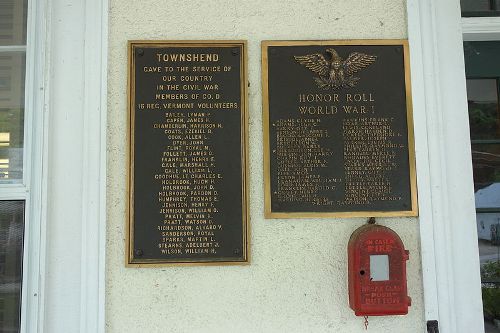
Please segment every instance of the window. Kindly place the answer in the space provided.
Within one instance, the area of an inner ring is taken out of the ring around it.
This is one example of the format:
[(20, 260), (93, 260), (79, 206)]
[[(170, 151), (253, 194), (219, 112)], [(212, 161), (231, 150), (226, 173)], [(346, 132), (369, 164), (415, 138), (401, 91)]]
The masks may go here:
[(25, 231), (25, 208), (28, 201), (29, 185), (26, 181), (24, 166), (28, 164), (25, 158), (25, 140), (26, 126), (25, 93), (27, 49), (27, 22), (28, 4), (27, 0), (0, 0), (0, 198), (0, 264), (0, 332), (17, 332), (21, 331), (22, 321), (23, 264), (25, 257), (24, 235)]
[(464, 51), (467, 81), (467, 94), (469, 118), (476, 210), (476, 220), (481, 268), (483, 299), (483, 304), (486, 332), (494, 332), (491, 322), (495, 319), (500, 319), (500, 306), (497, 300), (500, 295), (500, 234), (500, 93), (500, 65), (498, 61), (500, 57), (500, 41), (464, 42)]

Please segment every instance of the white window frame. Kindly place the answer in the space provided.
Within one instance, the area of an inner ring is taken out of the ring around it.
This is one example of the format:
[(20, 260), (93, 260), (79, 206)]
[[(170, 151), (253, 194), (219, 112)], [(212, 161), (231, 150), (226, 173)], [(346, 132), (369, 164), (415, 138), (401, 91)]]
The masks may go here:
[(463, 51), (462, 23), (459, 0), (408, 0), (407, 4), (414, 110), (420, 226), (425, 315), (426, 320), (438, 320), (440, 333), (467, 333), (484, 331), (479, 264), (469, 132)]
[[(44, 82), (45, 46), (43, 42), (45, 38), (44, 9), (42, 2), (29, 1), (27, 17), (27, 37), (26, 46), (18, 46), (15, 50), (26, 51), (25, 101), (24, 116), (23, 177), (20, 183), (0, 184), (0, 200), (20, 200), (25, 202), (24, 234), (21, 297), (21, 332), (36, 332), (38, 328), (42, 280), (40, 276), (40, 264), (43, 257), (43, 250), (41, 246), (41, 235), (43, 228), (43, 204), (42, 200), (45, 191), (43, 162), (44, 138)], [(13, 50), (12, 46), (4, 49)]]
[(462, 23), (463, 41), (491, 41), (496, 40), (500, 41), (500, 17), (470, 17), (468, 18), (462, 18)]
[[(0, 200), (25, 200), (25, 224), (21, 305), (21, 332), (104, 332), (105, 257), (106, 183), (107, 27), (108, 2), (100, 0), (29, 0), (27, 24), (28, 28), (26, 58), (23, 165), (23, 179), (21, 183), (0, 185)], [(58, 181), (59, 173), (50, 175), (51, 170), (63, 164), (68, 150), (74, 151), (73, 157), (82, 164), (72, 174), (77, 186)], [(68, 119), (68, 109), (78, 120), (75, 124), (80, 129), (74, 133), (66, 130), (63, 126), (57, 126)], [(64, 97), (74, 91), (81, 92), (81, 101), (69, 103)], [(61, 245), (60, 238), (80, 240), (70, 248)], [(67, 226), (62, 216), (71, 216), (79, 228)], [(74, 42), (70, 45), (56, 36), (62, 33)], [(79, 272), (76, 278), (67, 279), (68, 271)], [(61, 193), (68, 198), (60, 201)], [(70, 89), (64, 82), (72, 82)], [(68, 260), (59, 257), (62, 252)], [(71, 55), (67, 59), (60, 55)]]
[(44, 129), (46, 121), (44, 109), (45, 89), (44, 71), (45, 67), (45, 9), (41, 2), (29, 0), (28, 6), (27, 29), (26, 71), (25, 96), (25, 111), (23, 163), (23, 181), (25, 197), (25, 227), (23, 261), (23, 276), (21, 306), (21, 332), (38, 332), (39, 314), (43, 298), (43, 288), (41, 274), (41, 264), (44, 253), (42, 245), (42, 234), (44, 230), (45, 216), (43, 199), (46, 192), (46, 171), (43, 165), (43, 154), (46, 144)]

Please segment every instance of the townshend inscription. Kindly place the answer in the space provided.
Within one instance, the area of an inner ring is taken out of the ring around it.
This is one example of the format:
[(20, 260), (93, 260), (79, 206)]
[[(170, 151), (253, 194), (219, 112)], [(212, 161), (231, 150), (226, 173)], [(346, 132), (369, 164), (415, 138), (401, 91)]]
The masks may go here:
[(417, 216), (417, 201), (408, 48), (407, 42), (402, 40), (360, 40), (353, 41), (266, 41), (262, 43), (263, 111), (265, 164), (265, 214), (267, 218), (308, 217)]
[(219, 264), (242, 263), (247, 262), (247, 158), (246, 147), (247, 129), (246, 94), (246, 43), (242, 41), (187, 42), (179, 41), (166, 42), (130, 41), (129, 46), (129, 89), (130, 143), (128, 245), (127, 262), (129, 266), (149, 266), (178, 263)]

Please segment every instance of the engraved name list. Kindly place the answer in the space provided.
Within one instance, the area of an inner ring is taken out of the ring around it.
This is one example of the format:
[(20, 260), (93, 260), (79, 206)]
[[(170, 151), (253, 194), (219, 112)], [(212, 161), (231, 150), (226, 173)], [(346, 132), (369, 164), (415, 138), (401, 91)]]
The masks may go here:
[(295, 217), (361, 216), (411, 216), (416, 214), (416, 194), (411, 127), (411, 105), (407, 88), (409, 84), (405, 65), (406, 43), (393, 41), (390, 45), (378, 45), (379, 41), (362, 41), (358, 44), (319, 42), (270, 42), (263, 42), (263, 78), (264, 104), (266, 216), (272, 218)]
[(244, 73), (244, 43), (227, 44), (191, 43), (144, 44), (131, 42), (129, 51), (133, 62), (131, 68), (131, 179), (129, 264), (246, 262), (246, 178), (245, 129), (246, 123)]

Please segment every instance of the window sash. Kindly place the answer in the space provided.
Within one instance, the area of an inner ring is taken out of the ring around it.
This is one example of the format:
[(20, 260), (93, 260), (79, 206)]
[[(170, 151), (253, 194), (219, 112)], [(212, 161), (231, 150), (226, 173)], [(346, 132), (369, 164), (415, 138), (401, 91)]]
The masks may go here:
[(27, 48), (27, 45), (9, 45), (5, 46), (0, 46), (0, 52), (26, 52)]
[(23, 262), (22, 272), (23, 272), (21, 303), (21, 333), (32, 332), (38, 332), (43, 311), (44, 298), (44, 286), (41, 282), (41, 278), (44, 274), (41, 259), (45, 254), (44, 246), (45, 224), (45, 205), (43, 200), (46, 196), (46, 182), (47, 176), (42, 157), (46, 146), (46, 132), (44, 128), (44, 124), (46, 117), (44, 110), (46, 105), (45, 78), (45, 64), (47, 25), (46, 2), (28, 0), (27, 10), (26, 45), (1, 46), (0, 51), (24, 51), (26, 55), (25, 74), (23, 166), (22, 182), (10, 184), (6, 183), (0, 184), (0, 200), (25, 200), (25, 218), (24, 222), (25, 230)]
[[(16, 182), (12, 184), (8, 182), (0, 182), (0, 200), (26, 200), (26, 193), (28, 190), (25, 180), (25, 168), (28, 162), (29, 163), (28, 159), (30, 155), (24, 153), (26, 142), (26, 137), (25, 132), (28, 130), (26, 122), (27, 117), (26, 116), (27, 111), (26, 106), (23, 111), (24, 116), (23, 116), (25, 120), (23, 124), (23, 145), (22, 178), (20, 182)], [(22, 45), (0, 45), (0, 53), (23, 52), (26, 54), (27, 50), (27, 44)], [(24, 92), (25, 107), (26, 105), (27, 96), (26, 92), (29, 86), (26, 86), (26, 82), (28, 74), (26, 69), (25, 79), (25, 87)], [(27, 69), (27, 64), (28, 60), (26, 56), (25, 68)]]
[(468, 11), (462, 12), (462, 17), (466, 17), (470, 18), (475, 17), (496, 17), (500, 16), (500, 11), (498, 10), (490, 10), (488, 11)]

